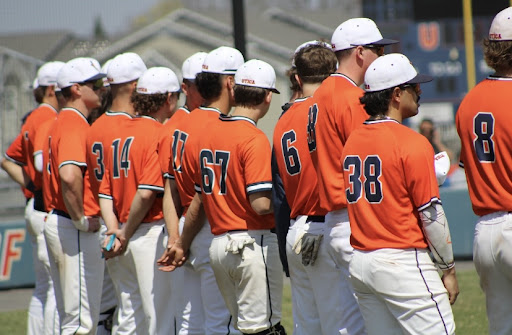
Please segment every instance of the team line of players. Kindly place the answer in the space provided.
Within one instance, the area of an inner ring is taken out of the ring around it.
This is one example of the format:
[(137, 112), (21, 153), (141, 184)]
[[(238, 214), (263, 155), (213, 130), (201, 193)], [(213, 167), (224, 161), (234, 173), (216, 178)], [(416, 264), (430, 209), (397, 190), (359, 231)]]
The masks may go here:
[[(101, 66), (91, 57), (48, 63), (39, 69), (37, 79), (43, 103), (29, 115), (18, 137), (9, 148), (1, 167), (28, 189), (27, 220), (33, 239), (38, 280), (46, 299), (34, 295), (29, 314), (29, 333), (104, 334), (286, 334), (281, 324), (282, 268), (291, 278), (294, 334), (454, 334), (455, 325), (451, 308), (459, 293), (452, 253), (450, 234), (439, 195), (438, 180), (447, 171), (436, 171), (433, 150), (426, 139), (401, 124), (403, 119), (417, 115), (422, 84), (433, 78), (417, 73), (405, 55), (384, 53), (384, 46), (399, 42), (383, 38), (374, 22), (363, 17), (344, 21), (333, 33), (331, 44), (314, 41), (299, 46), (294, 55), (291, 77), (297, 88), (292, 103), (286, 107), (274, 130), (272, 152), (266, 136), (255, 125), (268, 111), (273, 94), (278, 94), (274, 69), (262, 60), (245, 61), (239, 51), (225, 46), (189, 57), (182, 66), (183, 84), (169, 68), (157, 67), (147, 69), (139, 55), (124, 52)], [(478, 114), (481, 132), (465, 136), (460, 111), (457, 126), (463, 142), (461, 161), (496, 163), (495, 146), (490, 134), (496, 125), (493, 113)], [(497, 15), (491, 27), (489, 43), (510, 43), (509, 8)], [(102, 104), (102, 94), (110, 87), (110, 109), (89, 125), (88, 119)], [(491, 209), (480, 195), (479, 214), (494, 216), (507, 208)], [(507, 333), (504, 321), (494, 316), (489, 322), (494, 334)], [(185, 106), (176, 109), (180, 91), (186, 95)], [(469, 181), (471, 200), (478, 198)], [(469, 180), (475, 172), (466, 168)], [(482, 286), (486, 294), (495, 288)], [(443, 274), (440, 278), (434, 261)]]

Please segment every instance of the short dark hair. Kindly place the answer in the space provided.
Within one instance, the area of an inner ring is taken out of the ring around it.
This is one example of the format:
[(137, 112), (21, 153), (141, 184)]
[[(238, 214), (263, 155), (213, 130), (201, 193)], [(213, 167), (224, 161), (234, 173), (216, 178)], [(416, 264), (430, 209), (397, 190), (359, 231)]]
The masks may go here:
[(38, 86), (37, 88), (33, 89), (33, 93), (35, 101), (40, 104), (43, 102), (43, 99), (46, 93), (46, 90), (47, 86)]
[(167, 99), (167, 93), (147, 94), (141, 94), (134, 91), (131, 97), (131, 101), (134, 107), (135, 111), (142, 115), (146, 115), (154, 113), (158, 111), (165, 103)]
[(383, 90), (374, 92), (365, 92), (363, 96), (360, 99), (361, 104), (363, 105), (366, 112), (369, 116), (386, 115), (388, 110), (392, 95), (393, 91), (394, 91), (395, 87)]
[(502, 72), (509, 71), (512, 67), (512, 41), (492, 41), (488, 39), (484, 39), (483, 43), (484, 49), (484, 58), (488, 66), (492, 68), (497, 72)]
[(336, 58), (337, 56), (338, 61), (342, 60), (350, 55), (353, 51), (354, 47), (346, 49), (343, 50), (339, 50), (335, 52)]
[(301, 90), (301, 88), (295, 76), (297, 74), (297, 70), (296, 67), (292, 67), (288, 70), (287, 70), (286, 74), (289, 78), (291, 84), (290, 85), (290, 90), (293, 92), (300, 92)]
[(200, 94), (206, 101), (210, 101), (213, 99), (217, 98), (221, 95), (222, 89), (222, 85), (221, 80), (223, 75), (217, 73), (201, 72), (197, 74), (195, 83)]
[(320, 83), (331, 74), (336, 71), (337, 61), (336, 56), (332, 50), (322, 45), (314, 44), (305, 47), (299, 50), (295, 56), (294, 60), (298, 75), (304, 83)]
[(62, 94), (65, 99), (68, 99), (72, 97), (71, 88), (73, 86), (69, 86), (61, 89)]
[(234, 90), (234, 94), (235, 102), (237, 106), (250, 107), (259, 105), (263, 102), (268, 91), (267, 89), (256, 87), (241, 85), (235, 85)]

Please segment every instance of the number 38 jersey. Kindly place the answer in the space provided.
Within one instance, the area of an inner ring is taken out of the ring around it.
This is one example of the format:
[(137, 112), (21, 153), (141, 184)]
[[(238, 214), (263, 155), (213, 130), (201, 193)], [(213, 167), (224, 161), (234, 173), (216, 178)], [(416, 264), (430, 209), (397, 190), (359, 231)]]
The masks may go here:
[(512, 78), (489, 77), (470, 91), (463, 100), (456, 115), (456, 126), (461, 142), (460, 162), (465, 171), (470, 197), (475, 214), (480, 216), (499, 211), (512, 211), (512, 132), (510, 108), (512, 101), (511, 91), (512, 87)]
[[(105, 173), (99, 189), (99, 197), (113, 200), (114, 206), (119, 222), (126, 223), (132, 202), (138, 189), (147, 189), (163, 193), (163, 182), (157, 149), (162, 124), (150, 117), (144, 116), (124, 121), (105, 156)], [(162, 197), (158, 196), (142, 222), (146, 223), (155, 221), (163, 218), (162, 209)]]
[(374, 121), (366, 121), (364, 125), (353, 131), (345, 145), (342, 156), (345, 189), (351, 228), (351, 244), (357, 250), (372, 250), (384, 248), (393, 248), (402, 249), (427, 247), (421, 228), (419, 213), (433, 202), (439, 202), (439, 191), (434, 170), (434, 151), (426, 138), (414, 131), (392, 119)]
[(220, 115), (220, 121), (213, 123), (206, 136), (199, 142), (199, 166), (195, 174), (196, 183), (200, 182), (204, 207), (214, 235), (219, 235), (232, 230), (247, 230), (270, 229), (275, 228), (273, 214), (259, 215), (252, 209), (249, 199), (250, 194), (258, 192), (271, 191), (272, 187), (271, 164), (271, 153), (270, 144), (265, 134), (257, 128), (255, 122), (249, 118), (238, 116), (228, 117)]

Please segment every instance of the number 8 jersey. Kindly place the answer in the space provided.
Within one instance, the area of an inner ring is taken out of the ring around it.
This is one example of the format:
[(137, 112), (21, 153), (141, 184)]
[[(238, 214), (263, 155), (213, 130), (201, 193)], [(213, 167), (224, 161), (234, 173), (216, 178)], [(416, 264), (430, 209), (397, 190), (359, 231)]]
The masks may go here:
[(512, 211), (512, 133), (510, 109), (512, 102), (512, 97), (510, 93), (512, 88), (512, 78), (491, 77), (490, 77), (480, 83), (468, 93), (462, 102), (456, 115), (456, 126), (461, 142), (460, 165), (465, 169), (470, 197), (475, 214), (480, 216), (499, 211)]
[(357, 250), (374, 250), (384, 248), (404, 249), (411, 248), (428, 248), (420, 225), (419, 212), (431, 205), (432, 202), (440, 202), (437, 181), (434, 170), (434, 151), (426, 138), (414, 131), (392, 119), (373, 121), (367, 121), (360, 127), (352, 132), (345, 145), (342, 156), (345, 190), (347, 199), (351, 230), (351, 244)]

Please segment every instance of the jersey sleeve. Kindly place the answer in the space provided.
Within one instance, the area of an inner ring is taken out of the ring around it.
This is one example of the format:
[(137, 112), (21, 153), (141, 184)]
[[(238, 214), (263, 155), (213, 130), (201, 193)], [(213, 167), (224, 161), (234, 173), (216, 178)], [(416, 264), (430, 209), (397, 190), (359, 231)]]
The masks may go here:
[(76, 165), (80, 167), (86, 167), (86, 129), (79, 128), (79, 129), (68, 131), (63, 137), (59, 143), (58, 166), (60, 168), (65, 165), (70, 164)]
[(405, 179), (408, 187), (413, 204), (420, 212), (435, 202), (440, 202), (439, 190), (434, 169), (434, 152), (432, 147), (425, 138), (418, 138), (418, 140), (410, 141), (404, 147), (403, 163)]
[(21, 132), (10, 145), (5, 153), (5, 158), (10, 161), (18, 165), (23, 166), (27, 164), (25, 154), (24, 156), (23, 141), (23, 136)]
[(271, 191), (272, 187), (271, 162), (271, 154), (270, 145), (265, 135), (262, 132), (250, 141), (244, 144), (243, 153), (244, 173), (244, 177), (246, 185), (246, 193), (250, 194), (258, 192)]
[(161, 171), (161, 167), (159, 163), (158, 149), (158, 139), (154, 139), (148, 146), (144, 154), (143, 165), (142, 164), (143, 169), (139, 179), (137, 189), (147, 189), (156, 191), (163, 192), (164, 188), (162, 176)]

